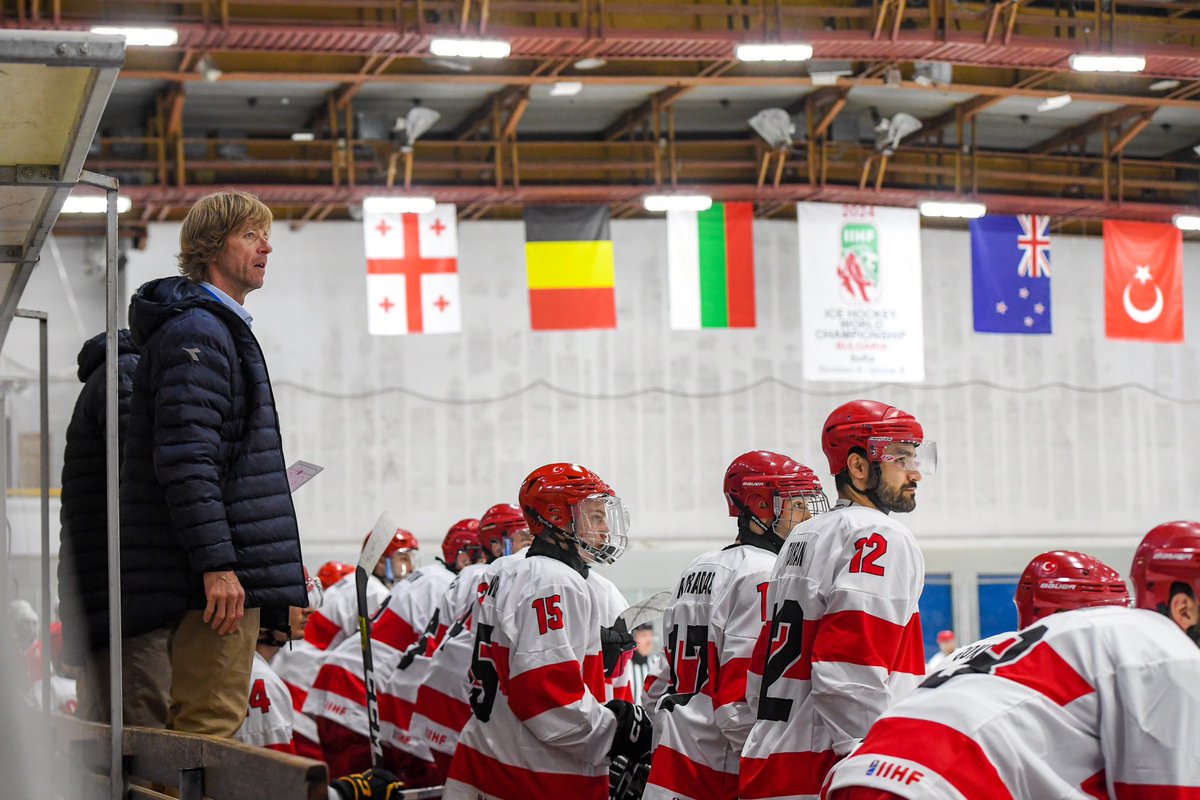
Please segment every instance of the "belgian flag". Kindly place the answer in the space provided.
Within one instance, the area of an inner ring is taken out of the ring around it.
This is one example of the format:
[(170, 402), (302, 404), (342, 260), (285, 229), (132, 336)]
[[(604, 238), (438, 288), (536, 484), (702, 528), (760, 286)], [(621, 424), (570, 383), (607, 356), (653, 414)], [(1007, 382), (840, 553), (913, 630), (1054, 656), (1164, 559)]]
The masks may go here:
[(599, 205), (566, 205), (562, 206), (529, 206), (524, 211), (527, 269), (530, 294), (531, 325), (534, 330), (558, 330), (616, 328), (613, 250), (608, 207)]

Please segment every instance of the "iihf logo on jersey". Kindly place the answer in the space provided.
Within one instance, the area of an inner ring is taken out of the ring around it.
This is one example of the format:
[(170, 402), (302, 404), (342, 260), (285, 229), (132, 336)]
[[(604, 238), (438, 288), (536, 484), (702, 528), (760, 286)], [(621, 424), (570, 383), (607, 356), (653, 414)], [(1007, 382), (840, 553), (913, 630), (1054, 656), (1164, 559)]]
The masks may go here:
[(876, 759), (869, 763), (865, 775), (888, 779), (910, 785), (921, 781), (925, 774), (921, 772), (895, 762)]

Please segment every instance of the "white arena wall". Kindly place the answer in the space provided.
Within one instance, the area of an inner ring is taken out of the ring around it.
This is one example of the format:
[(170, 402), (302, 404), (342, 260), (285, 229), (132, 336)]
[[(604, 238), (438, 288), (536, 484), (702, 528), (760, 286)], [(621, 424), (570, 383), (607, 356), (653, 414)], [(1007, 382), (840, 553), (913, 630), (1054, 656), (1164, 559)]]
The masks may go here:
[[(825, 473), (818, 432), (829, 409), (858, 395), (884, 400), (916, 414), (939, 445), (939, 473), (923, 481), (917, 511), (906, 518), (922, 544), (930, 571), (954, 575), (957, 617), (970, 618), (975, 573), (1016, 572), (1034, 553), (1055, 547), (1085, 548), (1125, 572), (1136, 540), (1157, 521), (1200, 515), (1193, 455), (1200, 451), (1200, 377), (1197, 373), (1200, 306), (1200, 245), (1186, 244), (1187, 345), (1159, 345), (1105, 340), (1101, 238), (1054, 237), (1053, 335), (1021, 337), (972, 333), (969, 238), (965, 231), (922, 232), (926, 383), (881, 387), (802, 381), (796, 224), (755, 222), (759, 328), (755, 330), (676, 332), (668, 328), (665, 221), (614, 221), (618, 326), (617, 331), (534, 332), (529, 329), (522, 222), (464, 222), (459, 228), (464, 333), (457, 335), (370, 338), (366, 331), (365, 265), (358, 223), (312, 223), (295, 232), (277, 222), (266, 288), (247, 299), (274, 383), (288, 458), (314, 461), (327, 470), (295, 496), (307, 562), (350, 558), (379, 511), (388, 508), (420, 537), (429, 556), (451, 522), (514, 496), (528, 470), (552, 460), (577, 460), (607, 477), (633, 510), (633, 544), (623, 559), (606, 571), (632, 598), (668, 586), (692, 555), (733, 538), (720, 488), (724, 467), (738, 453), (755, 447), (784, 451)], [(78, 386), (73, 374), (80, 330), (99, 331), (103, 325), (102, 285), (81, 267), (96, 243), (59, 240), (79, 314), (74, 312), (52, 263), (38, 268), (21, 305), (50, 311), (52, 323), (52, 474), (60, 471), (62, 438)], [(36, 391), (27, 368), (36, 366), (36, 326), (17, 321), (2, 354), (10, 436), (37, 430)], [(178, 224), (152, 224), (146, 250), (129, 252), (125, 281), (130, 289), (173, 270)], [(14, 556), (36, 543), (37, 521), (35, 499), (10, 498)]]

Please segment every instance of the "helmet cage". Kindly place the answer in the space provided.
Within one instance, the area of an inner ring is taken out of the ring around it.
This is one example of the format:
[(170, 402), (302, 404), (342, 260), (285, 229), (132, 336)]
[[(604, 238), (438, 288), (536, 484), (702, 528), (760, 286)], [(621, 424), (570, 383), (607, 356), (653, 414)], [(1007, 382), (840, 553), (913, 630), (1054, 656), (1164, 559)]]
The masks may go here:
[(609, 494), (595, 493), (583, 498), (571, 505), (572, 529), (569, 533), (576, 544), (582, 559), (589, 563), (614, 563), (623, 553), (627, 547), (630, 516), (620, 498)]
[(317, 609), (321, 607), (324, 597), (324, 590), (321, 582), (318, 577), (311, 577), (305, 572), (305, 580), (307, 599), (307, 604), (306, 608), (313, 609)]

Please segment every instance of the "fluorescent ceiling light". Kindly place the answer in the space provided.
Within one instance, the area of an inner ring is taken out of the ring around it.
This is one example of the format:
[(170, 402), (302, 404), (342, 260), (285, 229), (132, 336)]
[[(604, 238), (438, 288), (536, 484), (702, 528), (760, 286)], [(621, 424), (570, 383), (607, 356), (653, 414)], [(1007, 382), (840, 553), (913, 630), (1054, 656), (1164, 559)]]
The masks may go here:
[(643, 205), (645, 210), (654, 212), (671, 211), (705, 211), (712, 207), (712, 196), (693, 194), (673, 194), (671, 195), (648, 195), (643, 197)]
[(1143, 71), (1145, 67), (1145, 58), (1141, 56), (1101, 54), (1074, 54), (1069, 57), (1069, 65), (1073, 70), (1084, 72), (1111, 72), (1134, 73)]
[[(72, 195), (67, 198), (62, 207), (60, 213), (65, 214), (102, 214), (107, 212), (107, 197), (102, 195)], [(117, 213), (124, 213), (130, 210), (132, 205), (130, 197), (117, 196)]]
[(980, 203), (966, 202), (925, 201), (919, 204), (919, 211), (922, 216), (933, 217), (952, 218), (975, 219), (985, 216), (986, 212), (986, 206)]
[(429, 197), (395, 196), (366, 197), (363, 202), (363, 210), (369, 213), (428, 213), (433, 211), (436, 206), (436, 199)]
[(805, 61), (811, 58), (813, 51), (813, 46), (806, 44), (761, 43), (763, 44), (741, 44), (736, 47), (736, 57), (742, 61)]
[(573, 96), (578, 94), (582, 91), (583, 83), (579, 81), (560, 81), (552, 85), (550, 92), (550, 96)]
[(150, 28), (97, 26), (90, 29), (92, 33), (111, 35), (120, 35), (125, 37), (127, 46), (167, 47), (174, 46), (178, 41), (178, 32), (171, 28)]
[(296, 132), (291, 135), (291, 140), (294, 142), (311, 142), (315, 140), (315, 134), (311, 132)]
[(586, 57), (574, 62), (573, 67), (578, 70), (585, 71), (601, 68), (607, 64), (606, 59), (598, 57)]
[(511, 46), (509, 42), (500, 40), (436, 38), (430, 41), (430, 51), (433, 55), (443, 57), (480, 58), (498, 59), (507, 57), (511, 51)]
[(1173, 221), (1176, 227), (1185, 231), (1200, 231), (1200, 215), (1188, 214), (1178, 214), (1173, 217)]
[(1173, 79), (1164, 79), (1152, 83), (1148, 88), (1151, 91), (1164, 91), (1176, 88), (1180, 85), (1180, 81)]
[(1055, 110), (1064, 107), (1072, 102), (1072, 96), (1069, 94), (1061, 94), (1063, 95), (1054, 96), (1047, 98), (1037, 105), (1037, 112), (1043, 112)]

